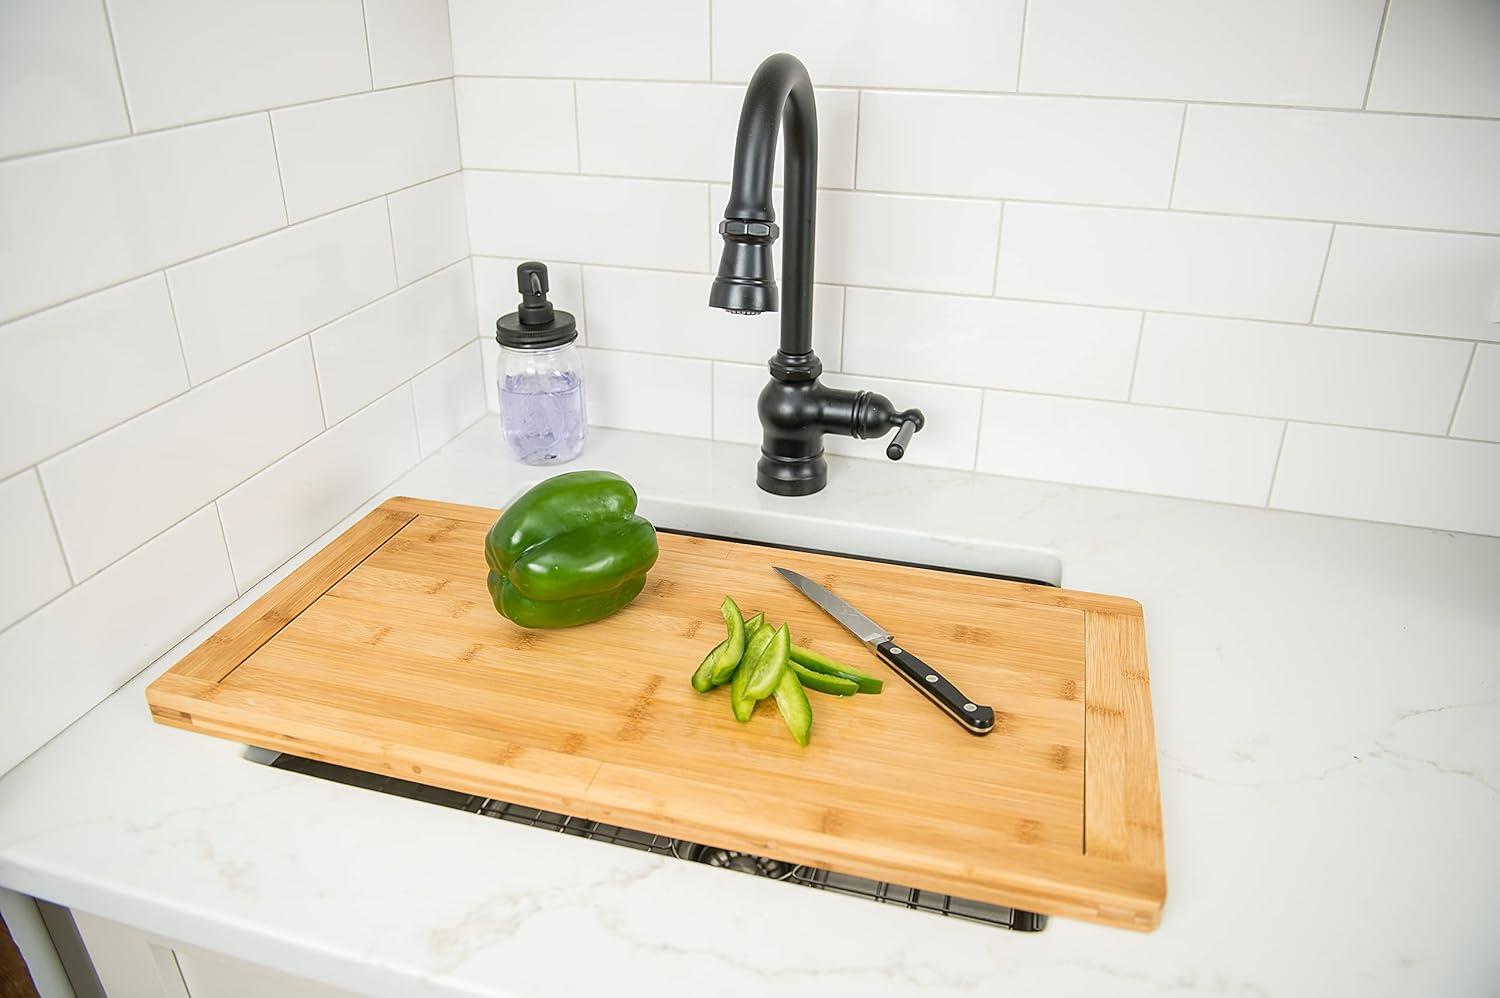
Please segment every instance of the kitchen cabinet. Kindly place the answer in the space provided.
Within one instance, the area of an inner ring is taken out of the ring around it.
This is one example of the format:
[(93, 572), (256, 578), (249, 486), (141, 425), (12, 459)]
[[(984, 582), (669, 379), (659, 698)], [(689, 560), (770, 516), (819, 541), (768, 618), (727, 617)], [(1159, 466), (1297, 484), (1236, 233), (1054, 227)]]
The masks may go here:
[(281, 998), (348, 998), (351, 993), (185, 944), (76, 910), (71, 914), (107, 998), (263, 998), (272, 994)]

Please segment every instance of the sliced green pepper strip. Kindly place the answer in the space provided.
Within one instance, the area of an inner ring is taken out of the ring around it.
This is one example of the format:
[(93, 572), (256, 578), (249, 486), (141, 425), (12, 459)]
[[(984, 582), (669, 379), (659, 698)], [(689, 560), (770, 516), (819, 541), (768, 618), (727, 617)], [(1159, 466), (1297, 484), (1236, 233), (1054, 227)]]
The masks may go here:
[[(713, 679), (723, 660), (728, 657), (730, 650), (730, 640), (726, 639), (713, 648), (705, 657), (691, 678), (692, 688), (701, 693), (707, 693), (724, 681)], [(730, 672), (738, 663), (738, 657), (731, 661)]]
[(730, 698), (732, 711), (737, 721), (744, 723), (750, 720), (757, 702), (745, 696), (745, 684), (748, 677), (749, 671), (743, 661), (733, 675), (730, 686)]
[(857, 685), (859, 692), (867, 694), (879, 694), (883, 688), (883, 681), (844, 664), (835, 661), (812, 650), (793, 644), (790, 649), (790, 656), (792, 660), (813, 671), (842, 678), (853, 681)]
[(765, 621), (765, 616), (764, 612), (759, 612), (745, 622), (745, 632), (748, 639), (751, 636), (762, 627)]
[(776, 703), (788, 728), (799, 745), (806, 746), (809, 741), (812, 718), (812, 708), (795, 672), (784, 668), (774, 694)]
[(729, 680), (742, 659), (744, 653), (746, 632), (743, 617), (739, 608), (732, 598), (726, 597), (721, 605), (721, 611), (728, 633), (727, 639), (711, 655), (715, 655), (715, 662), (708, 677), (711, 686), (717, 686)]
[[(758, 656), (747, 663), (750, 670), (745, 689), (746, 696), (757, 701), (768, 697), (774, 693), (783, 674), (789, 657), (790, 633), (784, 624), (773, 632), (772, 636)], [(757, 639), (771, 629), (767, 626), (757, 631)]]
[(835, 675), (822, 673), (809, 669), (789, 657), (787, 665), (789, 671), (793, 673), (804, 687), (826, 694), (840, 696), (852, 696), (859, 692), (857, 683), (850, 679)]

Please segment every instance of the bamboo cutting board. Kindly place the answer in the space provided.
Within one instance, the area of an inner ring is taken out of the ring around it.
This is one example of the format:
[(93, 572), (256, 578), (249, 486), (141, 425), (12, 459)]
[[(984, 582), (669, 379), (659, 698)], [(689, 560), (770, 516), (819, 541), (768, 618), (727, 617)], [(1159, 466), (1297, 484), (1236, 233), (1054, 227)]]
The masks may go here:
[[(498, 511), (397, 497), (374, 510), (150, 685), (146, 699), (161, 723), (328, 762), (725, 848), (1028, 910), (1142, 929), (1155, 927), (1166, 894), (1158, 783), (1141, 608), (1135, 601), (956, 573), (669, 533), (660, 533), (661, 555), (640, 598), (596, 625), (553, 631), (524, 630), (495, 613), (486, 589), (482, 538)], [(882, 695), (838, 698), (809, 693), (815, 713), (810, 746), (797, 747), (769, 700), (746, 726), (732, 719), (726, 689), (698, 695), (687, 681), (706, 651), (723, 637), (718, 605), (727, 592), (747, 611), (790, 623), (796, 641), (886, 679)], [(769, 569), (782, 564), (821, 582), (874, 618), (976, 700), (996, 707), (997, 729), (981, 739), (965, 732)]]

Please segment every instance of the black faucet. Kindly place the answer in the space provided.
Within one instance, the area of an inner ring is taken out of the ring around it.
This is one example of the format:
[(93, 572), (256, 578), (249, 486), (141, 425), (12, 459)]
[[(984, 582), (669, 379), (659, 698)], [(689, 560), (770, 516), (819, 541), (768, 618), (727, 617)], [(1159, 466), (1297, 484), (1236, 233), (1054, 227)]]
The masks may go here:
[(828, 482), (822, 435), (830, 432), (867, 440), (897, 429), (885, 453), (898, 461), (925, 420), (919, 409), (897, 410), (885, 396), (871, 392), (834, 389), (819, 382), (823, 367), (812, 348), (813, 274), (817, 163), (817, 125), (813, 86), (803, 63), (787, 53), (767, 57), (751, 79), (741, 112), (734, 161), (732, 190), (719, 231), (726, 243), (708, 304), (740, 315), (779, 310), (771, 247), (779, 234), (772, 205), (772, 183), (777, 134), (785, 118), (785, 240), (783, 252), (787, 305), (781, 314), (781, 347), (768, 363), (771, 379), (759, 396), (758, 411), (763, 430), (762, 452), (757, 467), (757, 484), (766, 492), (790, 496), (818, 493)]

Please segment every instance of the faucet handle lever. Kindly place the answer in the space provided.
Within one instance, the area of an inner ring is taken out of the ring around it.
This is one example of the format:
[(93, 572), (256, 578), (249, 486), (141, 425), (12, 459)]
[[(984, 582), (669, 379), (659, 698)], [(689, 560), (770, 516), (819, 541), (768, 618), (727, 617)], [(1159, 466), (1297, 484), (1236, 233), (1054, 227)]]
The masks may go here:
[(886, 448), (886, 456), (893, 461), (900, 460), (905, 454), (914, 433), (922, 428), (925, 422), (924, 414), (918, 409), (911, 409), (892, 415), (892, 424), (899, 426), (896, 433)]

